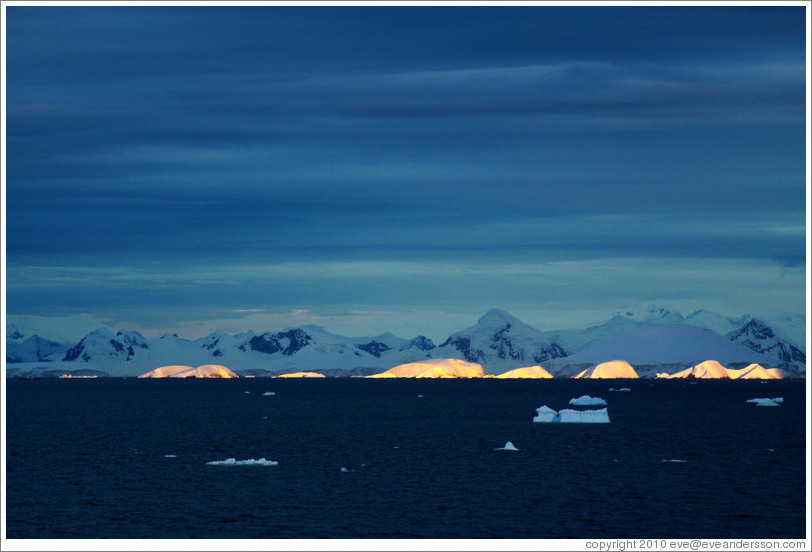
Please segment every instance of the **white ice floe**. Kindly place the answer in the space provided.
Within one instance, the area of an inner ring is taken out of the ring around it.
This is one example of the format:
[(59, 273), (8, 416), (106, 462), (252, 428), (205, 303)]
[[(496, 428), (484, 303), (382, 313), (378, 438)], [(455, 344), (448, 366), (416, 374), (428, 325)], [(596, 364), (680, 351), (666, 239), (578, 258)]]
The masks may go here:
[(537, 415), (533, 418), (533, 422), (550, 423), (558, 420), (556, 420), (558, 413), (554, 410), (545, 405), (544, 405), (536, 409)]
[(420, 394), (419, 393), (418, 398), (423, 398), (423, 396), (424, 395)]
[(345, 467), (341, 467), (340, 470), (343, 473), (347, 473), (352, 471)]
[(251, 392), (249, 391), (244, 391), (245, 394), (249, 394)]
[(622, 387), (623, 388), (611, 388), (607, 391), (629, 392), (631, 389), (626, 387)]
[(576, 398), (571, 399), (569, 402), (570, 405), (579, 406), (603, 406), (608, 405), (604, 399), (597, 397), (592, 397), (588, 395), (583, 395), (583, 396)]
[(783, 403), (784, 399), (781, 397), (774, 398), (758, 398), (750, 399), (745, 402), (752, 403), (758, 406), (776, 407)]
[(684, 463), (688, 462), (686, 460), (678, 459), (663, 459), (662, 462), (667, 463)]
[(167, 458), (176, 458), (177, 456), (173, 454), (165, 454), (164, 457)]
[(495, 450), (516, 451), (520, 450), (518, 449), (514, 446), (512, 442), (509, 441), (502, 447), (494, 449)]
[(559, 413), (545, 405), (536, 409), (537, 415), (533, 418), (533, 422), (548, 423), (609, 423), (610, 421), (607, 408), (590, 410), (584, 410), (562, 409)]
[(582, 410), (562, 409), (558, 414), (561, 423), (609, 423), (610, 421), (607, 408), (591, 410)]
[(220, 461), (215, 461), (207, 462), (207, 465), (226, 466), (274, 466), (278, 465), (278, 461), (266, 460), (265, 458), (255, 459), (237, 460), (234, 458), (230, 458)]
[(263, 392), (263, 396), (274, 396), (275, 394), (276, 393), (272, 391), (268, 391), (264, 393)]

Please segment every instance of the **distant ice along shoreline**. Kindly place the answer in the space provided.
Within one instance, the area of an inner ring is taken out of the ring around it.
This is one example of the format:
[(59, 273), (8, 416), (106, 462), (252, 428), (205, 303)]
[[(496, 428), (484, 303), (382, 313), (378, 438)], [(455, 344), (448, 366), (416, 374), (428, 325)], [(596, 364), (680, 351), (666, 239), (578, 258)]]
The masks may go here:
[[(659, 373), (671, 376), (713, 359), (731, 371), (754, 366), (764, 367), (745, 377), (765, 378), (763, 371), (780, 371), (780, 377), (803, 377), (807, 368), (803, 345), (794, 342), (773, 325), (751, 317), (728, 319), (703, 311), (686, 316), (657, 307), (644, 316), (617, 315), (605, 323), (583, 329), (539, 331), (499, 308), (490, 310), (474, 325), (454, 333), (439, 345), (422, 335), (407, 340), (389, 333), (365, 337), (348, 337), (334, 334), (318, 326), (308, 325), (261, 333), (250, 331), (234, 334), (215, 332), (193, 341), (170, 333), (154, 339), (133, 331), (98, 327), (89, 331), (77, 321), (76, 333), (57, 332), (50, 324), (7, 326), (6, 375), (13, 377), (97, 376), (136, 377), (169, 365), (185, 365), (189, 371), (202, 366), (222, 366), (241, 377), (307, 377), (360, 376), (392, 377), (392, 368), (457, 359), (459, 371), (427, 366), (414, 377), (434, 377), (431, 371), (441, 371), (440, 377), (497, 377), (501, 379), (569, 377), (619, 378), (620, 362), (629, 377), (652, 378)], [(471, 365), (481, 366), (484, 374)]]
[[(344, 377), (362, 377), (368, 379), (542, 379), (616, 379), (629, 380), (640, 379), (635, 370), (628, 362), (615, 360), (596, 365), (573, 376), (552, 375), (540, 365), (514, 369), (499, 375), (489, 374), (481, 365), (457, 359), (431, 359), (421, 362), (399, 365), (382, 372), (364, 376), (348, 374)], [(325, 379), (328, 375), (313, 371), (303, 371), (279, 374), (245, 372), (241, 374), (222, 365), (202, 365), (195, 368), (188, 365), (166, 365), (136, 376), (140, 379), (159, 379), (163, 378), (184, 379), (290, 378), (309, 379)], [(688, 379), (775, 380), (799, 377), (777, 368), (767, 368), (754, 364), (738, 369), (727, 368), (714, 360), (709, 360), (672, 373), (660, 372), (654, 377), (644, 375), (644, 379)], [(99, 369), (89, 368), (78, 370), (68, 370), (67, 363), (38, 363), (32, 366), (6, 372), (8, 377), (31, 379), (48, 378), (83, 379), (105, 377), (114, 377)], [(610, 391), (630, 389), (624, 387)], [(340, 373), (332, 376), (341, 377)]]

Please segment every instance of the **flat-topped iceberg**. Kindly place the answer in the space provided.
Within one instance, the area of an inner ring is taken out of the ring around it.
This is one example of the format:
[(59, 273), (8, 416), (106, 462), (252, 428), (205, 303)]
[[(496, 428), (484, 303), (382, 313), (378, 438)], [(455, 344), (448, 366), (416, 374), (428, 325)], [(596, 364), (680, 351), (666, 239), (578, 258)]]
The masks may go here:
[(757, 406), (762, 406), (773, 407), (780, 406), (785, 400), (781, 397), (777, 397), (775, 398), (756, 398), (747, 400), (746, 402), (754, 404)]
[(562, 409), (559, 413), (560, 423), (609, 423), (610, 421), (607, 408), (601, 409), (585, 410)]
[(586, 410), (562, 409), (559, 413), (545, 405), (536, 409), (537, 415), (533, 418), (533, 422), (546, 423), (609, 423), (610, 421), (607, 408), (600, 409)]
[(266, 460), (265, 458), (255, 459), (236, 460), (235, 458), (230, 458), (220, 461), (213, 461), (207, 462), (207, 465), (226, 466), (274, 466), (278, 465), (278, 461)]
[(569, 402), (570, 405), (579, 406), (603, 406), (608, 405), (604, 399), (597, 397), (592, 397), (588, 395), (583, 395), (583, 396), (576, 398), (571, 399)]

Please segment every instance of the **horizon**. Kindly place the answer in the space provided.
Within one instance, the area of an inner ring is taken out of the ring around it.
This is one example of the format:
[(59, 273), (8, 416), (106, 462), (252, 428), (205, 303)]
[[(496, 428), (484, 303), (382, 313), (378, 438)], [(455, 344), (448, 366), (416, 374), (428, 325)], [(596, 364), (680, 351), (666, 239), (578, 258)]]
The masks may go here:
[(425, 335), (435, 341), (471, 325), (495, 304), (540, 331), (586, 327), (609, 319), (612, 313), (658, 304), (686, 314), (701, 308), (729, 316), (748, 314), (764, 318), (807, 311), (807, 218), (806, 23), (804, 6), (371, 6), (337, 7), (4, 6), (6, 72), (4, 315), (68, 316), (85, 312), (114, 327), (150, 334), (207, 335), (212, 332), (317, 325), (342, 336)]
[[(706, 309), (700, 309), (685, 313), (659, 305), (647, 305), (646, 311), (634, 312), (623, 309), (617, 309), (599, 320), (576, 327), (561, 327), (541, 328), (535, 324), (502, 308), (494, 307), (470, 320), (460, 320), (460, 324), (444, 334), (433, 336), (423, 332), (406, 335), (398, 333), (382, 327), (370, 333), (347, 333), (340, 328), (333, 328), (322, 325), (309, 323), (271, 327), (244, 327), (228, 330), (220, 328), (201, 335), (183, 335), (176, 331), (143, 331), (138, 328), (110, 325), (86, 313), (60, 317), (54, 317), (34, 315), (10, 315), (11, 318), (35, 319), (27, 324), (36, 326), (50, 320), (68, 321), (72, 319), (87, 317), (90, 321), (110, 330), (114, 333), (121, 331), (134, 331), (149, 339), (156, 339), (169, 335), (188, 341), (195, 341), (217, 333), (222, 333), (231, 336), (247, 333), (258, 335), (269, 333), (282, 332), (292, 329), (313, 327), (332, 335), (351, 339), (372, 338), (388, 335), (407, 340), (425, 336), (437, 346), (454, 334), (479, 324), (480, 320), (492, 312), (501, 313), (543, 333), (559, 331), (578, 331), (602, 325), (616, 318), (624, 318), (643, 324), (649, 322), (658, 323), (656, 313), (665, 310), (666, 314), (677, 314), (684, 323), (697, 313), (704, 312), (720, 316), (734, 322), (739, 319), (758, 320), (769, 325), (780, 333), (805, 349), (807, 344), (805, 340), (799, 340), (792, 336), (794, 328), (781, 324), (780, 320), (770, 319), (749, 313), (743, 313), (731, 316)], [(785, 325), (790, 317), (801, 317), (805, 322), (809, 322), (803, 313), (783, 313)], [(17, 325), (17, 321), (10, 321), (5, 317), (6, 326)], [(25, 336), (27, 340), (37, 334)], [(669, 322), (679, 324), (683, 322)]]

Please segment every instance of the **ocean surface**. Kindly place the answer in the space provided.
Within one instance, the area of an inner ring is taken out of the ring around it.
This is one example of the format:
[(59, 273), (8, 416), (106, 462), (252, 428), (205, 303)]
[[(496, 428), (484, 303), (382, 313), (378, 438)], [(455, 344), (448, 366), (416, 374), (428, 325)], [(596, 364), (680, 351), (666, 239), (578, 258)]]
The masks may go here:
[[(805, 523), (805, 381), (497, 380), (240, 379), (236, 380), (108, 379), (7, 380), (7, 538), (573, 538), (804, 538)], [(607, 400), (610, 424), (533, 424), (536, 407), (565, 408), (570, 399), (587, 394)], [(275, 466), (225, 466), (206, 463), (230, 458), (274, 460)], [(779, 396), (786, 400), (781, 407), (755, 407), (746, 399)], [(509, 440), (519, 451), (498, 451)], [(630, 387), (630, 392), (608, 391), (613, 387)]]

